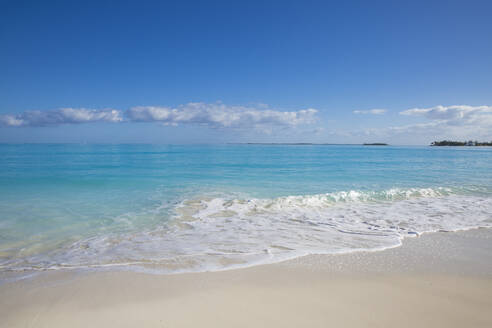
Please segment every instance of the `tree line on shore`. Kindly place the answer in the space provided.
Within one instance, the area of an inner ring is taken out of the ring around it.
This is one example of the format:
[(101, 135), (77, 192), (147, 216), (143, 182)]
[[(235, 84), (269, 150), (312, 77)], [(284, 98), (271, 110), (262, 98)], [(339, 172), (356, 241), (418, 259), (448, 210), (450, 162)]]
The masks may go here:
[(492, 140), (491, 142), (487, 142), (471, 141), (473, 140), (467, 141), (462, 141), (464, 142), (458, 141), (454, 141), (444, 140), (442, 141), (435, 141), (431, 143), (431, 146), (492, 146)]

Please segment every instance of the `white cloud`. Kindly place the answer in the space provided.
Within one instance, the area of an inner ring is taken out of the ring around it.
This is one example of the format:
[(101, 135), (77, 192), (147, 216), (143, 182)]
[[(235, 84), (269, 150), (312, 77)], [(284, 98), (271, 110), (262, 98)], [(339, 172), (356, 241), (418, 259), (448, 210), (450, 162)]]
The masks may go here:
[(17, 116), (11, 115), (0, 115), (0, 126), (9, 126), (16, 127), (21, 126), (24, 124), (24, 120), (16, 117)]
[(81, 108), (77, 109), (71, 108), (63, 108), (59, 109), (46, 111), (28, 111), (14, 115), (9, 114), (5, 115), (0, 115), (0, 125), (15, 127), (26, 126), (38, 127), (43, 126), (48, 126), (64, 124), (75, 124), (97, 122), (111, 122), (116, 123), (122, 121), (121, 111), (110, 109), (101, 109), (103, 110)]
[(272, 133), (273, 129), (277, 127), (283, 128), (316, 123), (318, 110), (312, 109), (307, 109), (295, 111), (283, 111), (271, 109), (265, 105), (255, 107), (231, 106), (220, 103), (209, 104), (203, 103), (188, 103), (175, 108), (154, 106), (140, 106), (131, 108), (125, 111), (113, 109), (101, 109), (103, 110), (81, 108), (77, 109), (71, 108), (66, 108), (44, 111), (28, 111), (18, 114), (12, 114), (0, 115), (0, 126), (19, 127), (25, 126), (36, 127), (51, 126), (65, 124), (74, 124), (98, 122), (109, 122), (113, 123), (126, 122), (153, 122), (174, 126), (182, 124), (200, 125), (217, 128), (255, 129), (256, 131)]
[(407, 110), (400, 112), (401, 115), (412, 116), (419, 116), (428, 119), (435, 129), (440, 129), (444, 132), (452, 133), (455, 135), (461, 135), (466, 136), (475, 135), (485, 137), (490, 137), (492, 134), (492, 106), (478, 106), (456, 105), (454, 106), (437, 106), (429, 108), (416, 108)]
[(377, 115), (381, 115), (383, 114), (388, 110), (384, 109), (373, 109), (369, 110), (354, 110), (353, 113), (356, 114), (366, 114)]
[(400, 112), (401, 115), (410, 118), (410, 116), (415, 117), (418, 121), (411, 123), (381, 127), (374, 127), (368, 126), (362, 129), (346, 130), (346, 140), (355, 140), (355, 142), (370, 142), (375, 141), (387, 142), (393, 144), (428, 144), (433, 141), (446, 139), (459, 140), (474, 140), (487, 141), (492, 140), (492, 106), (476, 106), (461, 105), (457, 106), (438, 106), (427, 108), (414, 108), (406, 110)]
[(364, 129), (364, 133), (369, 136), (383, 137), (393, 140), (400, 138), (405, 142), (413, 143), (417, 142), (425, 144), (435, 140), (444, 139), (469, 140), (471, 139), (486, 140), (492, 140), (492, 106), (479, 106), (457, 105), (453, 106), (438, 106), (427, 108), (413, 108), (400, 112), (401, 115), (419, 117), (425, 119), (418, 123), (382, 128)]
[(490, 117), (492, 113), (492, 106), (470, 106), (466, 105), (444, 106), (439, 105), (434, 107), (428, 108), (416, 108), (410, 109), (400, 112), (401, 115), (414, 116), (422, 116), (432, 120), (436, 120), (459, 121), (463, 122), (472, 121), (476, 119), (477, 117), (482, 116)]
[(141, 106), (129, 109), (126, 114), (129, 120), (137, 122), (158, 122), (175, 125), (182, 124), (193, 124), (204, 125), (215, 128), (255, 128), (264, 129), (265, 127), (282, 126), (295, 126), (303, 124), (311, 124), (316, 122), (316, 115), (318, 111), (314, 109), (308, 109), (296, 111), (281, 111), (269, 109), (258, 109), (253, 107), (235, 106), (231, 106), (220, 103), (211, 104), (201, 103), (189, 103), (175, 108), (167, 107)]

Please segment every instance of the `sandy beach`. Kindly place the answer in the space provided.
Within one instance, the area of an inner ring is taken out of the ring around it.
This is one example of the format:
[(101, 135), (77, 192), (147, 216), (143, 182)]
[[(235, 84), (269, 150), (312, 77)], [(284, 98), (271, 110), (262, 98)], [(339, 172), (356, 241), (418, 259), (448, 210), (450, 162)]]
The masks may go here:
[(329, 327), (412, 328), (492, 328), (492, 28), (492, 1), (120, 1), (4, 1), (0, 2), (0, 328), (325, 328)]
[(328, 256), (314, 255), (280, 263), (228, 271), (165, 275), (159, 275), (129, 272), (50, 272), (31, 279), (3, 284), (0, 288), (0, 305), (1, 327), (229, 327), (323, 327), (332, 326), (355, 327), (492, 327), (492, 229), (479, 229), (465, 232), (426, 234), (420, 237), (405, 239), (403, 246), (378, 252), (362, 252)]

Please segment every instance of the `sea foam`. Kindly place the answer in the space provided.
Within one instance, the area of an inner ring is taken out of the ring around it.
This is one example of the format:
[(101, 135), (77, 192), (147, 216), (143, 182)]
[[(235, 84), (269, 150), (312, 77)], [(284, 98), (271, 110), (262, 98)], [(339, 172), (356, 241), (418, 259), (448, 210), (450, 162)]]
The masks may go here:
[(12, 259), (3, 262), (0, 269), (6, 271), (52, 270), (57, 269), (122, 267), (128, 269), (167, 273), (218, 270), (275, 262), (310, 254), (331, 254), (365, 250), (371, 251), (399, 246), (405, 237), (414, 237), (427, 232), (463, 230), (480, 227), (492, 227), (492, 197), (488, 194), (473, 193), (447, 188), (420, 188), (394, 189), (379, 191), (346, 191), (315, 195), (304, 195), (273, 198), (255, 198), (201, 195), (175, 205), (173, 218), (156, 228), (130, 233), (111, 233), (77, 241), (44, 254)]

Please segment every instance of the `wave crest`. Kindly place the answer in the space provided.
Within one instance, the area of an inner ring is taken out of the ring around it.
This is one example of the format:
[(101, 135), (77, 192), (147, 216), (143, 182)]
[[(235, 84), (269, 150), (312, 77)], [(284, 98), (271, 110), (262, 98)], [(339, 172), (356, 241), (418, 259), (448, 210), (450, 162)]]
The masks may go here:
[(425, 232), (462, 230), (480, 227), (492, 227), (492, 199), (490, 195), (469, 194), (447, 188), (426, 188), (422, 189), (392, 189), (384, 191), (349, 191), (317, 195), (291, 196), (268, 199), (255, 198), (251, 199), (216, 197), (202, 197), (184, 201), (175, 208), (176, 218), (156, 229), (131, 233), (105, 235), (79, 241), (52, 253), (14, 259), (4, 262), (0, 270), (39, 270), (68, 268), (122, 266), (137, 269), (145, 268), (160, 272), (179, 272), (217, 270), (279, 261), (309, 254), (327, 254), (369, 250), (379, 250), (400, 245), (403, 238), (415, 236)]
[(256, 198), (248, 199), (230, 199), (218, 197), (214, 198), (205, 197), (184, 201), (178, 206), (177, 211), (180, 216), (190, 219), (190, 217), (201, 218), (215, 216), (228, 216), (238, 214), (254, 215), (261, 213), (271, 213), (298, 208), (317, 208), (321, 209), (343, 203), (370, 202), (398, 201), (424, 197), (439, 197), (452, 195), (454, 191), (450, 188), (439, 187), (437, 188), (411, 188), (407, 189), (393, 188), (388, 190), (378, 191), (359, 191), (355, 190), (334, 192), (325, 194), (309, 195), (288, 196), (269, 199), (260, 199)]

